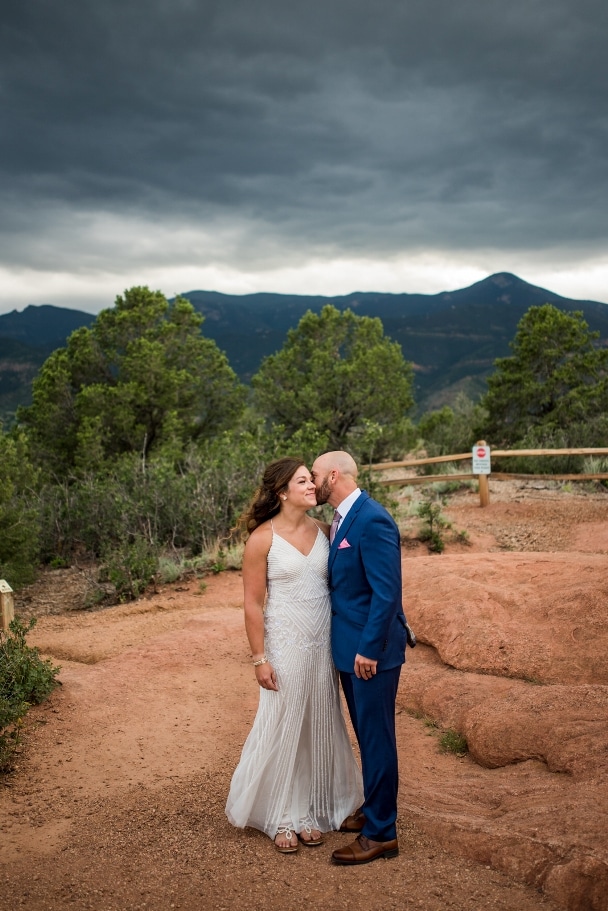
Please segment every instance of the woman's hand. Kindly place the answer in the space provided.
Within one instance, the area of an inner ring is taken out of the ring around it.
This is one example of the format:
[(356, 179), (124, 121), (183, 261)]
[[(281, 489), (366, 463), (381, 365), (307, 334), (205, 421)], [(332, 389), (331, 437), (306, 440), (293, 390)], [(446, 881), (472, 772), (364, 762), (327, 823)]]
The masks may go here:
[(257, 680), (260, 686), (265, 689), (278, 691), (278, 687), (276, 679), (276, 675), (274, 669), (269, 661), (266, 662), (254, 668)]

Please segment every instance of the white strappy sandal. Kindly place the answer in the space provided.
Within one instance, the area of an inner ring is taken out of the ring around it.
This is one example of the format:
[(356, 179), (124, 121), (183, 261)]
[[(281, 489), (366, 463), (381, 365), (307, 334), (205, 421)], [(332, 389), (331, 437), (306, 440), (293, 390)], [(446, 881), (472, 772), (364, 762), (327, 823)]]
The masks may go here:
[[(285, 854), (297, 852), (299, 846), (297, 842), (294, 846), (291, 841), (295, 833), (292, 826), (287, 825), (279, 827), (275, 836), (274, 845), (278, 853)], [(283, 834), (290, 843), (286, 845), (278, 845), (276, 842), (276, 838)]]
[[(297, 835), (298, 838), (301, 843), (306, 846), (318, 846), (323, 844), (324, 840), (322, 835), (318, 829), (314, 825), (313, 820), (309, 817), (308, 817), (300, 822), (301, 830)], [(313, 828), (320, 833), (314, 839), (312, 835)], [(306, 832), (309, 837), (307, 838), (302, 837), (302, 832)]]

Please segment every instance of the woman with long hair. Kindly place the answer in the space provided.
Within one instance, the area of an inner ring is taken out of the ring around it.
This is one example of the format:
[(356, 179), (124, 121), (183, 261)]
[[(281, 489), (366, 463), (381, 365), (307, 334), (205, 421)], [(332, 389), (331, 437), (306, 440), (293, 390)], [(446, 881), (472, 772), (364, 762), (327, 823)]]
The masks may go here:
[(236, 827), (251, 826), (267, 833), (280, 853), (294, 853), (300, 844), (314, 847), (323, 843), (322, 833), (335, 829), (362, 803), (361, 774), (354, 757), (340, 706), (337, 675), (331, 659), (330, 637), (331, 609), (327, 584), (328, 526), (312, 519), (307, 512), (318, 503), (310, 473), (301, 459), (286, 457), (270, 463), (242, 523), (249, 535), (244, 551), (243, 566), (245, 626), (260, 694), (258, 711), (233, 777), (225, 813)]

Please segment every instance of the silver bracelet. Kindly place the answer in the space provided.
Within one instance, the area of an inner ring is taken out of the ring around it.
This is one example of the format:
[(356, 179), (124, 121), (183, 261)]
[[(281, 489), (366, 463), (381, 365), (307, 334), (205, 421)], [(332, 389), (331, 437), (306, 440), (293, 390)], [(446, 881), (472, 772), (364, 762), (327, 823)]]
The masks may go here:
[(265, 655), (260, 659), (258, 660), (253, 662), (253, 667), (258, 667), (264, 664), (268, 661), (267, 657)]

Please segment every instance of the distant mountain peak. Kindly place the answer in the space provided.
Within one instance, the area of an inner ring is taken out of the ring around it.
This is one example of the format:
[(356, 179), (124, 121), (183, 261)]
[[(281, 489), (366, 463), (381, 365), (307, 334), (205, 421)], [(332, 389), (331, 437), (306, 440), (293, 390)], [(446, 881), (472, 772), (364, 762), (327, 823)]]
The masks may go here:
[(523, 280), (514, 274), (507, 272), (499, 272), (488, 277), (487, 281), (497, 285), (500, 287), (507, 287), (515, 283), (522, 284), (528, 284)]
[[(381, 319), (386, 335), (401, 345), (405, 359), (415, 365), (416, 399), (420, 412), (452, 403), (459, 390), (475, 399), (484, 392), (496, 358), (507, 356), (519, 321), (530, 307), (550, 303), (565, 311), (582, 310), (591, 329), (599, 331), (601, 344), (608, 344), (608, 304), (568, 299), (529, 283), (510, 272), (497, 272), (466, 288), (430, 295), (411, 293), (357, 292), (335, 296), (265, 293), (234, 295), (211, 291), (192, 291), (181, 294), (205, 317), (202, 333), (215, 341), (239, 376), (246, 381), (257, 371), (263, 358), (283, 348), (289, 329), (295, 328), (307, 309), (317, 313), (328, 303), (340, 310), (353, 309), (359, 314)], [(51, 349), (63, 346), (73, 329), (93, 323), (94, 315), (51, 305), (29, 306), (21, 312), (14, 311), (0, 316), (0, 377), (0, 417), (30, 399), (31, 378)]]

